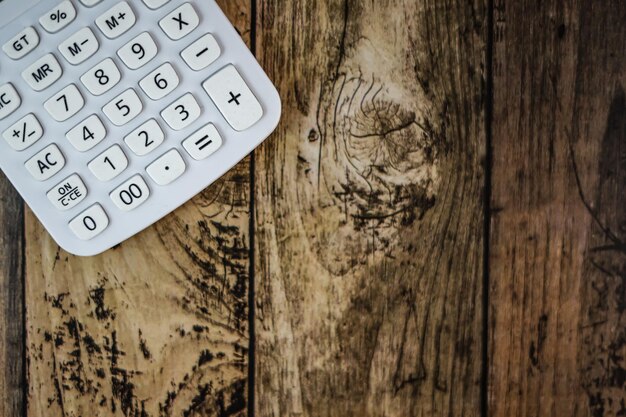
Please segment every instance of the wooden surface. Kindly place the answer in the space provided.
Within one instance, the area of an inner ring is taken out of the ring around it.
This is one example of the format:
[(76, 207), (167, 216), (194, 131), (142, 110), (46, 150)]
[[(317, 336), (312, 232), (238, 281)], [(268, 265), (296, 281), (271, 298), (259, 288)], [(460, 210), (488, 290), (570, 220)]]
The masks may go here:
[(619, 1), (401, 0), (360, 1), (352, 0), (224, 0), (220, 2), (279, 88), (285, 112), (277, 132), (250, 158), (188, 204), (148, 230), (97, 258), (75, 258), (58, 249), (4, 179), (0, 179), (0, 416), (529, 416), (618, 416), (626, 414), (626, 270), (624, 190), (626, 185), (626, 5)]

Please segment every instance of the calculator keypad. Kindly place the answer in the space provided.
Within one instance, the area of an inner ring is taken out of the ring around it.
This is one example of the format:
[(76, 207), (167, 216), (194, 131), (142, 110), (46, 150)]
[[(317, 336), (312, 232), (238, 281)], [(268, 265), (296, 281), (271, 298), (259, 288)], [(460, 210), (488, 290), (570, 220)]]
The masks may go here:
[[(129, 214), (154, 197), (152, 208), (164, 206), (163, 190), (180, 180), (181, 189), (195, 189), (184, 176), (197, 171), (199, 164), (215, 156), (234, 133), (249, 129), (264, 116), (263, 108), (239, 71), (245, 67), (246, 59), (233, 66), (226, 35), (217, 25), (214, 33), (196, 31), (200, 26), (199, 2), (180, 0), (113, 1), (96, 9), (102, 0), (59, 0), (54, 8), (43, 6), (39, 9), (51, 9), (22, 30), (17, 29), (3, 47), (6, 56), (22, 64), (21, 81), (0, 85), (0, 120), (13, 116), (3, 127), (2, 138), (16, 154), (20, 169), (27, 170), (46, 196), (51, 208), (66, 216), (64, 225), (80, 240), (92, 240), (112, 227), (119, 230), (118, 217), (132, 219), (145, 213)], [(143, 14), (156, 18), (153, 27), (145, 31), (136, 28), (138, 20), (145, 24)], [(28, 106), (21, 114), (14, 114), (23, 106), (22, 99)], [(23, 58), (30, 54), (37, 55), (27, 60)], [(230, 148), (221, 154), (229, 157)]]

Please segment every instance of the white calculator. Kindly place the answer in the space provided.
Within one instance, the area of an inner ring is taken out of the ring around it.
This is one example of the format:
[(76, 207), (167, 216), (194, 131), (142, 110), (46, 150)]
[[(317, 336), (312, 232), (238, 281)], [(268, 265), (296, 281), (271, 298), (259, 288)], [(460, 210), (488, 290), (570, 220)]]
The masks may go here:
[(98, 254), (120, 243), (173, 211), (216, 180), (265, 140), (277, 126), (281, 111), (280, 97), (273, 85), (214, 0), (0, 0), (0, 133), (0, 167), (59, 245), (70, 253), (82, 256)]

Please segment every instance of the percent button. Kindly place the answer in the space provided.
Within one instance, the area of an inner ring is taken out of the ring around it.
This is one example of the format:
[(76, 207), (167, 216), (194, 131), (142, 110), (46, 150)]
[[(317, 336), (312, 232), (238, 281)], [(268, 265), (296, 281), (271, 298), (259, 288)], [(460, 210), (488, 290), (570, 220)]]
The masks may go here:
[(55, 33), (61, 30), (74, 20), (76, 16), (76, 11), (73, 5), (69, 0), (65, 0), (54, 8), (42, 16), (39, 20), (40, 23), (45, 30), (50, 33)]

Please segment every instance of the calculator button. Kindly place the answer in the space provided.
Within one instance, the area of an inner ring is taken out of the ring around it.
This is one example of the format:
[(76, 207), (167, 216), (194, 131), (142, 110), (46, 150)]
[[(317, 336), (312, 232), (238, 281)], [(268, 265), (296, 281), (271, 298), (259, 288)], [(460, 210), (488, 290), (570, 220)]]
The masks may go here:
[(70, 228), (79, 239), (87, 241), (92, 239), (104, 231), (109, 226), (109, 220), (103, 208), (99, 204), (95, 204), (73, 219), (69, 224)]
[(77, 65), (85, 61), (98, 51), (99, 47), (99, 43), (92, 30), (86, 27), (75, 33), (66, 40), (60, 44), (58, 48), (68, 62), (73, 65)]
[(47, 193), (47, 197), (56, 208), (61, 211), (69, 210), (79, 204), (87, 195), (87, 189), (79, 175), (74, 174), (57, 185)]
[(180, 154), (176, 149), (172, 149), (147, 167), (146, 170), (147, 172), (154, 182), (161, 186), (168, 185), (181, 176), (186, 171), (186, 165)]
[(212, 34), (206, 34), (201, 38), (194, 42), (180, 54), (190, 68), (196, 71), (199, 71), (204, 69), (218, 59), (221, 54), (221, 48)]
[(110, 197), (118, 208), (124, 211), (130, 211), (136, 208), (145, 202), (150, 195), (150, 191), (144, 180), (140, 175), (136, 175), (127, 181), (111, 193)]
[(76, 11), (70, 0), (65, 0), (40, 18), (39, 21), (43, 28), (50, 33), (56, 33), (65, 27), (75, 19), (76, 15)]
[(84, 99), (77, 87), (73, 83), (56, 94), (44, 103), (44, 106), (50, 115), (58, 122), (63, 122), (76, 114), (84, 107)]
[(163, 143), (165, 137), (163, 131), (157, 122), (153, 118), (143, 124), (124, 138), (124, 140), (128, 147), (138, 156), (144, 156), (151, 152)]
[(0, 120), (1, 120), (7, 117), (20, 107), (21, 103), (21, 99), (19, 95), (11, 83), (8, 83), (0, 86)]
[(32, 27), (28, 27), (19, 33), (3, 46), (3, 50), (11, 59), (18, 60), (25, 56), (38, 46), (40, 39), (36, 30)]
[(116, 64), (111, 58), (108, 58), (99, 63), (87, 72), (80, 78), (82, 83), (90, 92), (92, 94), (96, 96), (102, 95), (118, 84), (121, 79), (121, 74)]
[(66, 133), (66, 137), (75, 149), (81, 152), (86, 152), (94, 147), (103, 140), (104, 140), (107, 134), (106, 129), (98, 115), (93, 114)]
[(114, 99), (105, 106), (104, 106), (103, 111), (114, 125), (118, 126), (122, 126), (128, 123), (140, 114), (143, 109), (143, 105), (140, 99), (134, 90), (132, 88), (127, 90)]
[(44, 181), (50, 178), (60, 171), (65, 166), (65, 159), (59, 149), (55, 144), (51, 144), (39, 152), (25, 163), (26, 168), (37, 181)]
[(91, 7), (100, 3), (103, 0), (80, 0), (80, 1), (84, 6)]
[(61, 77), (63, 72), (59, 63), (53, 54), (47, 54), (38, 60), (22, 72), (22, 76), (27, 83), (36, 91), (41, 91), (49, 87)]
[(185, 140), (182, 145), (192, 158), (199, 161), (207, 158), (218, 150), (222, 146), (223, 140), (219, 133), (213, 124), (208, 124)]
[(161, 112), (161, 115), (168, 125), (175, 130), (181, 130), (187, 127), (195, 121), (201, 115), (201, 110), (199, 105), (195, 98), (191, 93), (188, 93), (177, 100)]
[(145, 93), (153, 100), (158, 100), (164, 97), (173, 91), (178, 86), (180, 81), (178, 75), (170, 63), (165, 63), (142, 79), (139, 84)]
[(28, 114), (4, 132), (3, 137), (14, 150), (19, 151), (23, 151), (38, 141), (43, 135), (43, 129), (37, 118), (32, 114)]
[(178, 40), (184, 37), (193, 31), (199, 25), (199, 18), (193, 6), (189, 3), (185, 3), (173, 11), (158, 23), (167, 36), (173, 40)]
[(157, 9), (161, 7), (170, 1), (171, 0), (143, 0), (144, 3), (151, 9)]
[(156, 44), (150, 34), (146, 32), (144, 32), (133, 39), (117, 51), (118, 55), (127, 67), (133, 70), (139, 69), (152, 60), (158, 54), (158, 49)]
[(124, 1), (115, 5), (95, 20), (97, 25), (105, 36), (110, 39), (115, 39), (123, 34), (133, 27), (136, 21), (135, 15), (128, 3)]
[(118, 145), (115, 145), (101, 154), (88, 164), (88, 167), (97, 179), (103, 182), (109, 181), (121, 174), (128, 166), (128, 160), (122, 150)]
[(263, 110), (259, 102), (250, 89), (237, 70), (233, 65), (229, 65), (214, 75), (203, 83), (204, 88), (216, 106), (233, 129), (237, 131), (243, 131), (251, 127), (261, 119), (263, 115)]

